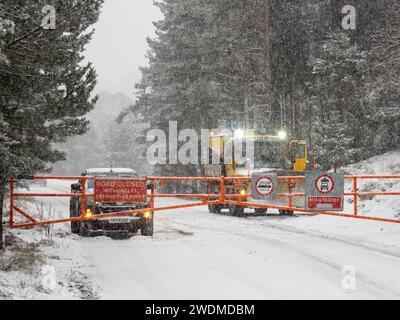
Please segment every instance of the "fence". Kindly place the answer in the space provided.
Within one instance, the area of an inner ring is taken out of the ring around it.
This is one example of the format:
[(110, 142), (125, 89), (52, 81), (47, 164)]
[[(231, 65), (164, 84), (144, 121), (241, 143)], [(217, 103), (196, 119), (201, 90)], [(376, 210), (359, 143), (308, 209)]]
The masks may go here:
[[(149, 208), (94, 215), (87, 215), (87, 199), (95, 195), (87, 193), (86, 184), (87, 180), (95, 180), (95, 177), (83, 176), (76, 177), (46, 176), (35, 176), (32, 180), (46, 180), (81, 181), (82, 189), (80, 193), (29, 193), (15, 192), (15, 180), (11, 178), (10, 187), (10, 228), (28, 228), (41, 225), (58, 224), (91, 219), (92, 220), (138, 214), (147, 211), (155, 212), (209, 205), (238, 205), (250, 208), (273, 209), (290, 211), (309, 214), (304, 208), (294, 204), (296, 198), (305, 198), (304, 192), (292, 192), (292, 188), (288, 188), (289, 192), (279, 193), (278, 197), (285, 200), (283, 205), (255, 202), (251, 200), (251, 195), (247, 193), (233, 194), (227, 192), (227, 188), (233, 183), (244, 186), (250, 183), (251, 178), (245, 177), (148, 177), (147, 181), (150, 187), (148, 192)], [(48, 197), (53, 198), (81, 198), (81, 216), (58, 219), (41, 220), (17, 206), (16, 199), (23, 197), (28, 198)], [(396, 197), (400, 196), (400, 192), (376, 191), (359, 191), (360, 182), (373, 180), (386, 181), (400, 180), (400, 176), (345, 176), (345, 180), (353, 187), (345, 193), (345, 198), (351, 198), (353, 206), (352, 211), (347, 213), (323, 211), (311, 212), (315, 214), (396, 223), (400, 223), (399, 219), (367, 215), (359, 210), (359, 197), (370, 197), (379, 196)], [(216, 183), (219, 187), (218, 193), (191, 194), (163, 193), (156, 193), (157, 185), (167, 182), (189, 182)], [(155, 198), (176, 198), (199, 199), (198, 201), (182, 204), (156, 207)], [(290, 185), (306, 180), (304, 176), (279, 176), (277, 180)], [(15, 218), (17, 213), (30, 222), (27, 223), (16, 223)]]

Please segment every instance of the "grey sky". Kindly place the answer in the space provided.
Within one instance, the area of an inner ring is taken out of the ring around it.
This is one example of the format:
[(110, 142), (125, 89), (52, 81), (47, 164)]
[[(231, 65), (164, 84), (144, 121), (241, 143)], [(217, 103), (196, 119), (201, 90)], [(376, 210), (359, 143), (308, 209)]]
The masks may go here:
[(93, 62), (99, 76), (96, 93), (103, 91), (117, 92), (119, 91), (123, 92), (133, 99), (134, 85), (140, 78), (139, 66), (145, 65), (148, 61), (145, 57), (148, 47), (146, 37), (155, 37), (153, 22), (161, 19), (162, 16), (158, 8), (154, 6), (152, 0), (106, 0), (99, 21), (95, 26), (96, 32), (91, 43), (87, 46), (86, 57), (89, 61)]

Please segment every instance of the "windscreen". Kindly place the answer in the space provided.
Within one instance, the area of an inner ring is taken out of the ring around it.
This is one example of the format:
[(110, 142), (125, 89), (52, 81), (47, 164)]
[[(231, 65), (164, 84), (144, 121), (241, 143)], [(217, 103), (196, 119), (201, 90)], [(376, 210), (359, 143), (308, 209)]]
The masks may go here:
[(278, 140), (272, 139), (256, 139), (254, 145), (254, 168), (257, 169), (267, 168), (276, 169), (284, 169), (286, 166), (286, 162), (284, 144), (283, 142)]
[(295, 159), (305, 158), (305, 147), (304, 143), (295, 143), (290, 146), (291, 156)]

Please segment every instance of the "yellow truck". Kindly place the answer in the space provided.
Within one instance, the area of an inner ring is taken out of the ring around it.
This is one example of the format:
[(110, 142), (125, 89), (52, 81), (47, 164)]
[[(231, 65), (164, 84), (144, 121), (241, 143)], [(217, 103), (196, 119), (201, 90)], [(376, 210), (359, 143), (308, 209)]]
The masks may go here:
[[(275, 171), (278, 175), (298, 175), (303, 173), (307, 169), (308, 163), (308, 147), (306, 139), (291, 139), (286, 132), (282, 130), (275, 133), (257, 132), (246, 132), (239, 129), (235, 131), (211, 131), (209, 139), (210, 159), (210, 163), (215, 163), (218, 159), (220, 164), (215, 164), (205, 165), (205, 176), (212, 177), (223, 176), (227, 177), (250, 176), (254, 173)], [(244, 207), (239, 205), (210, 205), (208, 210), (212, 213), (221, 213), (222, 210), (228, 209), (230, 215), (239, 216), (244, 215)], [(249, 183), (245, 184), (240, 184), (230, 181), (226, 181), (226, 189), (228, 194), (250, 193), (251, 187)], [(251, 138), (254, 149), (252, 156), (243, 161), (243, 153), (245, 149)], [(208, 188), (209, 193), (218, 193), (220, 186), (218, 182), (210, 182)], [(283, 193), (295, 188), (293, 184), (292, 185), (281, 183), (278, 190)], [(267, 210), (263, 209), (255, 209), (255, 214), (265, 214)], [(292, 215), (292, 211), (281, 210), (280, 215)], [(235, 152), (235, 147), (241, 143), (242, 153)], [(232, 154), (227, 156), (227, 151)], [(225, 161), (228, 157), (229, 161)], [(239, 154), (240, 159), (237, 158)]]

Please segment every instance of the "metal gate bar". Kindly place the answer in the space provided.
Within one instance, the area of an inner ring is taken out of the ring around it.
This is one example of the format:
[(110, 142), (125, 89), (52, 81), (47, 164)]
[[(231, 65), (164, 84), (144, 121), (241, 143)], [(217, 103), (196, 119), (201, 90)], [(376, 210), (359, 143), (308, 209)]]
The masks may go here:
[[(220, 186), (220, 192), (208, 194), (157, 194), (153, 187), (149, 196), (150, 200), (150, 208), (134, 210), (123, 212), (93, 215), (89, 218), (92, 220), (129, 215), (146, 212), (150, 210), (153, 212), (188, 208), (207, 205), (240, 205), (246, 207), (283, 210), (286, 210), (313, 215), (318, 214), (341, 217), (396, 223), (400, 223), (400, 220), (385, 218), (360, 215), (358, 208), (358, 201), (360, 196), (400, 196), (400, 192), (371, 191), (365, 192), (360, 192), (358, 187), (360, 180), (369, 180), (376, 179), (383, 180), (400, 179), (400, 176), (393, 175), (387, 176), (380, 176), (365, 175), (361, 176), (345, 176), (345, 179), (352, 181), (353, 187), (353, 191), (344, 193), (346, 197), (353, 197), (353, 204), (354, 208), (353, 213), (341, 213), (325, 211), (311, 212), (307, 211), (303, 208), (293, 207), (293, 199), (297, 197), (304, 197), (305, 193), (279, 193), (278, 197), (288, 198), (288, 206), (281, 206), (269, 204), (263, 204), (246, 201), (251, 195), (249, 194), (226, 194), (226, 182), (230, 181), (243, 182), (251, 182), (251, 177), (150, 177), (146, 179), (153, 183), (170, 181), (171, 182), (187, 181), (208, 182), (218, 182)], [(82, 176), (34, 176), (31, 180), (81, 180), (82, 188), (82, 193), (15, 193), (15, 179), (10, 180), (10, 228), (30, 228), (36, 226), (65, 223), (86, 220), (86, 198), (95, 196), (92, 194), (86, 194), (86, 181), (95, 179), (94, 177)], [(59, 197), (70, 198), (72, 197), (81, 198), (81, 216), (79, 217), (54, 220), (39, 221), (15, 205), (15, 198), (20, 197)], [(174, 198), (199, 199), (201, 202), (160, 207), (155, 206), (155, 198)], [(306, 180), (304, 176), (279, 176), (278, 180), (290, 182)], [(14, 217), (16, 212), (24, 217), (31, 223), (15, 224)]]

